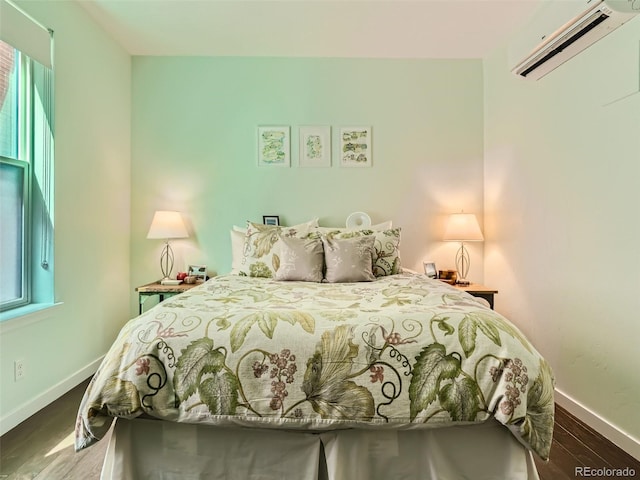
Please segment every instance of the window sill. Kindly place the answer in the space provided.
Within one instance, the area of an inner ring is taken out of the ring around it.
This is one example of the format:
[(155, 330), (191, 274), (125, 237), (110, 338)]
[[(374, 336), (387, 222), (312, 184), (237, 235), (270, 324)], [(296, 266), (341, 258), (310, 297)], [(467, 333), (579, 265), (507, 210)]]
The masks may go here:
[(50, 317), (57, 310), (63, 305), (63, 302), (55, 303), (34, 303), (6, 311), (0, 313), (0, 333), (5, 333), (14, 329), (23, 327)]

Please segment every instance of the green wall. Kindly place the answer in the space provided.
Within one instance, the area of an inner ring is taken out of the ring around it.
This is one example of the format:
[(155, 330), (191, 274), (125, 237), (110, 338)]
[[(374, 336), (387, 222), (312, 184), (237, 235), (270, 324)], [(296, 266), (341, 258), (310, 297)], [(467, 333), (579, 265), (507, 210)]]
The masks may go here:
[[(322, 225), (343, 226), (347, 216), (353, 211), (366, 211), (375, 223), (390, 219), (403, 229), (402, 252), (404, 265), (420, 269), (425, 258), (435, 260), (440, 267), (452, 267), (456, 246), (441, 242), (443, 215), (463, 209), (482, 215), (483, 88), (481, 60), (383, 60), (268, 58), (133, 57), (132, 176), (132, 283), (141, 284), (159, 278), (158, 258), (161, 242), (145, 239), (154, 210), (175, 209), (184, 212), (194, 236), (187, 240), (175, 242), (177, 269), (189, 263), (206, 263), (212, 273), (228, 273), (231, 265), (229, 230), (233, 224), (242, 225), (248, 220), (261, 221), (264, 214), (280, 215), (282, 223), (291, 225), (318, 216)], [(292, 168), (257, 167), (257, 125), (291, 125)], [(306, 125), (332, 126), (333, 164), (331, 168), (298, 168), (298, 127)], [(338, 136), (340, 126), (372, 126), (373, 138), (373, 168), (343, 168), (338, 165)], [(470, 277), (482, 280), (482, 248), (478, 244)]]

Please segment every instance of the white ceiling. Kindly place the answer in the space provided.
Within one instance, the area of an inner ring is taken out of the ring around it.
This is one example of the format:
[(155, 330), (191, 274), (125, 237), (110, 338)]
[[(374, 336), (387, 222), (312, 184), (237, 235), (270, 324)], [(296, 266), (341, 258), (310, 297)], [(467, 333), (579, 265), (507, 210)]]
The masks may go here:
[(385, 1), (301, 0), (88, 0), (77, 0), (95, 20), (132, 55), (263, 56), (394, 58), (482, 58), (507, 40), (531, 15), (542, 0), (389, 0)]

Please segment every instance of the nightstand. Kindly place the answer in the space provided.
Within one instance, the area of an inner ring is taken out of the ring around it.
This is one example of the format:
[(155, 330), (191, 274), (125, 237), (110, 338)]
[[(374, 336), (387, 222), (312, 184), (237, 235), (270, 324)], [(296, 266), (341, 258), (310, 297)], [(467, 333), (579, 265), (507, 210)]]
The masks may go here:
[(478, 284), (472, 284), (466, 285), (454, 285), (455, 288), (462, 290), (476, 297), (479, 297), (484, 299), (488, 302), (491, 309), (495, 308), (494, 307), (494, 295), (498, 293), (498, 290), (494, 289)]
[(164, 299), (184, 292), (194, 287), (202, 284), (202, 282), (198, 282), (191, 284), (182, 283), (178, 285), (162, 285), (159, 280), (136, 288), (135, 290), (139, 293), (139, 314), (143, 314), (143, 305), (148, 296), (158, 296), (161, 303)]

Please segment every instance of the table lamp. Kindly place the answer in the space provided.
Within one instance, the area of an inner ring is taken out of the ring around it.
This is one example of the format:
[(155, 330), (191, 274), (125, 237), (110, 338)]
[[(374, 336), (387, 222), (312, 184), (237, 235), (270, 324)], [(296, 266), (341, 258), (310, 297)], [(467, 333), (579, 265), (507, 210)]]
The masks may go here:
[(162, 251), (160, 259), (160, 264), (163, 277), (162, 282), (170, 280), (170, 276), (174, 263), (174, 255), (169, 240), (176, 238), (188, 238), (188, 233), (180, 212), (172, 211), (156, 211), (147, 235), (147, 239), (165, 239), (165, 245)]
[(484, 239), (478, 222), (475, 214), (462, 213), (450, 214), (443, 239), (446, 241), (459, 241), (461, 245), (456, 255), (456, 266), (458, 273), (457, 284), (468, 285), (469, 283), (466, 279), (470, 264), (470, 258), (468, 252), (464, 245), (465, 242), (476, 241), (483, 241)]

